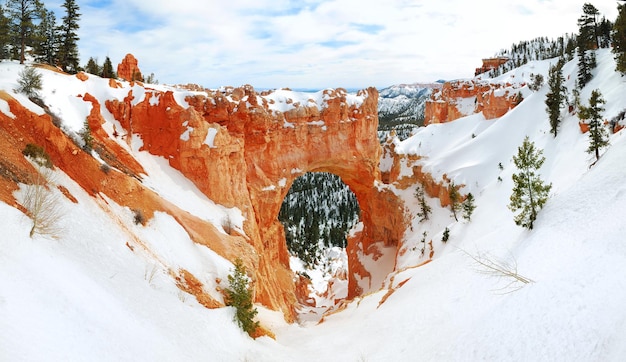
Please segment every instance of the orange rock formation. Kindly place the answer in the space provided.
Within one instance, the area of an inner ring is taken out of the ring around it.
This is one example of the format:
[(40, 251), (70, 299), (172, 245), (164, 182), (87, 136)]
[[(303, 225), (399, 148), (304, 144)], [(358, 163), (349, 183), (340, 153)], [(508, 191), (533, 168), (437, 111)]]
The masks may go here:
[(143, 81), (143, 77), (141, 72), (138, 66), (138, 61), (133, 55), (129, 53), (124, 58), (120, 64), (118, 64), (117, 70), (117, 74), (119, 78), (129, 81)]
[[(346, 91), (342, 89), (323, 91), (324, 106), (304, 105), (288, 100), (284, 112), (272, 105), (275, 100), (256, 93), (251, 86), (243, 86), (186, 98), (189, 108), (178, 105), (172, 92), (147, 91), (144, 100), (133, 106), (132, 92), (122, 101), (108, 101), (106, 106), (128, 133), (138, 134), (143, 139), (143, 149), (168, 159), (171, 165), (195, 183), (202, 192), (221, 205), (240, 208), (245, 217), (244, 231), (247, 241), (255, 250), (250, 267), (255, 273), (256, 300), (274, 309), (281, 308), (291, 319), (296, 301), (283, 228), (277, 218), (283, 200), (295, 178), (310, 170), (335, 173), (351, 188), (359, 201), (364, 229), (348, 240), (349, 269), (349, 298), (357, 295), (363, 290), (356, 277), (367, 280), (371, 273), (360, 263), (360, 255), (376, 252), (375, 244), (381, 242), (386, 246), (398, 246), (406, 226), (403, 202), (380, 184), (379, 162), (381, 149), (377, 137), (377, 89), (370, 88), (359, 93), (363, 100), (361, 104), (351, 102)], [(212, 137), (212, 142), (206, 143), (207, 137)]]
[(518, 89), (526, 84), (507, 84), (493, 83), (471, 80), (469, 81), (462, 81), (446, 82), (441, 89), (434, 89), (429, 100), (426, 102), (425, 111), (425, 124), (449, 122), (470, 114), (482, 112), (486, 119), (494, 119), (502, 116), (517, 105), (518, 101)]

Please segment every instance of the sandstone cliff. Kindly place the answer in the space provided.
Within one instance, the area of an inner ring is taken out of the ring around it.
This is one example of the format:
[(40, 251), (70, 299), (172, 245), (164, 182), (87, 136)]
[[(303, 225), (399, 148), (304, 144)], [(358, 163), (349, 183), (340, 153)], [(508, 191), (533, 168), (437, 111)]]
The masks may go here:
[(482, 112), (486, 119), (494, 119), (502, 116), (518, 104), (518, 92), (526, 83), (503, 84), (477, 80), (470, 80), (466, 81), (460, 81), (446, 82), (440, 91), (436, 89), (432, 92), (430, 100), (426, 102), (425, 113), (425, 125), (433, 123), (443, 123), (452, 121), (471, 114)]

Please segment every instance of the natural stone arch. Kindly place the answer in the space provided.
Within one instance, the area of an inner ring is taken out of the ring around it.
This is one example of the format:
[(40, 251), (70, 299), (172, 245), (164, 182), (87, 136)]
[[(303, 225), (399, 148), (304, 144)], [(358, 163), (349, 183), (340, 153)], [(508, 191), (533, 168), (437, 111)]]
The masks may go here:
[[(229, 88), (184, 98), (189, 107), (180, 105), (172, 91), (146, 90), (143, 99), (136, 100), (131, 90), (124, 99), (107, 101), (106, 106), (127, 134), (137, 135), (143, 141), (141, 149), (166, 158), (171, 166), (179, 170), (213, 201), (227, 207), (238, 207), (243, 213), (245, 235), (227, 235), (218, 240), (191, 235), (195, 241), (221, 251), (221, 255), (229, 259), (242, 258), (253, 274), (256, 301), (274, 309), (282, 309), (287, 320), (295, 319), (295, 290), (283, 228), (277, 217), (282, 202), (294, 179), (306, 172), (328, 172), (339, 176), (351, 189), (358, 199), (363, 230), (347, 241), (349, 269), (349, 298), (358, 297), (371, 274), (361, 262), (361, 256), (378, 257), (381, 245), (397, 249), (407, 225), (403, 202), (382, 183), (379, 166), (381, 150), (377, 135), (378, 121), (377, 111), (378, 93), (374, 87), (360, 92), (356, 97), (342, 89), (325, 90), (320, 98), (323, 104), (286, 101), (292, 107), (282, 112), (273, 108), (271, 93), (257, 94), (251, 86)], [(256, 252), (252, 255), (239, 255), (233, 250), (242, 250), (240, 243), (248, 243)]]
[[(381, 149), (377, 135), (378, 122), (377, 111), (377, 90), (369, 87), (367, 97), (360, 107), (350, 109), (343, 93), (335, 94), (327, 108), (319, 115), (295, 117), (286, 116), (294, 127), (283, 127), (282, 123), (266, 132), (254, 132), (246, 138), (246, 162), (248, 166), (248, 181), (250, 196), (265, 249), (274, 250), (279, 257), (281, 267), (289, 268), (288, 254), (282, 225), (278, 220), (278, 213), (283, 200), (296, 177), (308, 172), (327, 172), (337, 175), (355, 194), (361, 210), (360, 219), (364, 226), (363, 230), (347, 241), (347, 249), (350, 272), (348, 298), (361, 294), (362, 290), (357, 279), (370, 278), (370, 274), (360, 262), (359, 254), (378, 254), (375, 243), (380, 242), (385, 246), (398, 246), (406, 227), (403, 202), (394, 194), (382, 186), (379, 166)], [(317, 121), (322, 118), (323, 124)], [(263, 259), (260, 266), (263, 270)]]

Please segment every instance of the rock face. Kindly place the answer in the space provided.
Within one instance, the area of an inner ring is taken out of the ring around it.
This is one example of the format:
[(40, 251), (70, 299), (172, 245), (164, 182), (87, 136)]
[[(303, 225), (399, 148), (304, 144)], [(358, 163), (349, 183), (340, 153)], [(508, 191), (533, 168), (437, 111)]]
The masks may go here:
[(509, 84), (493, 83), (482, 81), (471, 80), (469, 81), (462, 81), (446, 82), (440, 90), (435, 89), (426, 103), (425, 110), (425, 125), (433, 123), (442, 123), (449, 122), (470, 114), (482, 112), (486, 119), (494, 119), (502, 116), (518, 104), (518, 90), (526, 84)]
[(317, 99), (308, 99), (310, 95), (282, 90), (257, 94), (251, 86), (246, 86), (187, 96), (188, 108), (178, 104), (173, 93), (147, 90), (143, 100), (138, 102), (131, 91), (123, 101), (113, 100), (107, 102), (106, 107), (122, 125), (124, 132), (138, 135), (143, 141), (143, 150), (168, 159), (171, 166), (179, 170), (213, 201), (224, 206), (240, 208), (245, 218), (243, 239), (255, 250), (249, 255), (243, 255), (244, 261), (254, 273), (256, 300), (271, 308), (283, 310), (289, 320), (293, 319), (296, 302), (293, 274), (290, 269), (283, 225), (276, 219), (283, 200), (295, 178), (309, 171), (329, 172), (340, 176), (355, 194), (360, 205), (363, 228), (349, 239), (347, 249), (349, 260), (349, 297), (358, 296), (363, 290), (363, 280), (373, 280), (372, 276), (362, 263), (361, 258), (377, 251), (377, 245), (397, 248), (406, 227), (403, 202), (382, 184), (379, 163), (381, 150), (377, 137), (377, 89), (369, 88), (354, 96), (341, 89), (323, 91), (316, 94)]
[(138, 66), (138, 61), (133, 55), (129, 53), (124, 58), (117, 68), (117, 73), (118, 77), (124, 80), (131, 81), (135, 81), (137, 80), (142, 81), (143, 77), (141, 72)]

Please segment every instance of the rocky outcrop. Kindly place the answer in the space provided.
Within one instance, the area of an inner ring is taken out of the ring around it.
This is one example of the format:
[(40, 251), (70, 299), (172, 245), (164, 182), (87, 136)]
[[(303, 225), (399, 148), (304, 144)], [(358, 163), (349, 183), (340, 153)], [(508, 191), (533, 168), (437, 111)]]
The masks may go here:
[(393, 193), (381, 186), (379, 163), (381, 149), (377, 137), (377, 90), (371, 87), (354, 96), (342, 89), (326, 90), (314, 96), (283, 90), (258, 94), (249, 85), (189, 96), (185, 99), (189, 107), (178, 104), (173, 93), (147, 90), (143, 100), (138, 102), (131, 91), (123, 101), (111, 100), (105, 104), (126, 132), (138, 135), (143, 141), (142, 149), (169, 160), (171, 166), (179, 170), (213, 201), (224, 206), (240, 208), (245, 218), (242, 238), (255, 250), (253, 254), (244, 256), (248, 269), (252, 271), (257, 301), (273, 309), (282, 309), (289, 320), (295, 316), (296, 294), (282, 224), (276, 219), (283, 200), (295, 178), (309, 171), (329, 172), (340, 176), (355, 194), (360, 205), (363, 228), (348, 240), (349, 269), (349, 297), (353, 297), (364, 291), (357, 281), (372, 276), (361, 262), (362, 256), (375, 251), (371, 246), (380, 242), (391, 247), (399, 245), (406, 226), (403, 202)]
[(138, 61), (133, 55), (129, 53), (124, 58), (117, 68), (117, 76), (121, 79), (129, 81), (143, 81), (143, 77), (141, 72), (138, 66)]
[(470, 80), (468, 81), (462, 81), (446, 82), (443, 86), (441, 90), (433, 90), (430, 100), (426, 102), (425, 113), (425, 125), (436, 123), (443, 123), (452, 121), (471, 114), (482, 112), (486, 119), (494, 119), (502, 116), (519, 103), (518, 92), (525, 84), (512, 84), (492, 83), (485, 81)]

